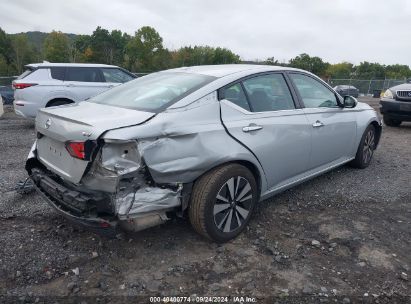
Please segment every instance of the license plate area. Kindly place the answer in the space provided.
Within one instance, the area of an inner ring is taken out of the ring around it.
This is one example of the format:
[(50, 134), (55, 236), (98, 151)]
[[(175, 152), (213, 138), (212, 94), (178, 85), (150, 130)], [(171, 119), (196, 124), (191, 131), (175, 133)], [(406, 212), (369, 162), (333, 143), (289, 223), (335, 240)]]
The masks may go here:
[(55, 173), (64, 179), (75, 183), (79, 182), (87, 166), (88, 162), (78, 159), (72, 157), (68, 152), (65, 147), (65, 143), (53, 139), (47, 136), (43, 136), (37, 140), (37, 156), (41, 163), (42, 163), (51, 171)]
[(403, 111), (410, 111), (411, 113), (411, 102), (408, 104), (400, 104), (400, 110)]

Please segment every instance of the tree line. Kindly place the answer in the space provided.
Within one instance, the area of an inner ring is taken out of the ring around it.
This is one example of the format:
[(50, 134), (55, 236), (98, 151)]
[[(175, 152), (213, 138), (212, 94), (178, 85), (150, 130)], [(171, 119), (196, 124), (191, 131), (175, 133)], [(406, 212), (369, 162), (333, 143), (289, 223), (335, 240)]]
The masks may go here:
[[(79, 35), (67, 34), (54, 30), (43, 38), (38, 36), (35, 44), (27, 35), (30, 33), (8, 34), (0, 28), (0, 76), (18, 75), (23, 71), (24, 65), (45, 60), (51, 62), (67, 62), (111, 64), (123, 67), (131, 71), (146, 73), (175, 67), (196, 65), (242, 63), (239, 55), (226, 48), (205, 46), (185, 46), (175, 50), (170, 50), (164, 47), (162, 37), (153, 27), (147, 26), (141, 27), (132, 36), (117, 29), (110, 31), (99, 26), (95, 29), (91, 35)], [(292, 58), (287, 62), (280, 62), (273, 57), (258, 61), (246, 62), (273, 65), (288, 66), (307, 70), (325, 79), (333, 78), (338, 79), (402, 79), (411, 77), (410, 66), (397, 64), (393, 65), (383, 65), (378, 63), (362, 62), (358, 65), (347, 62), (331, 64), (316, 56), (311, 56), (305, 53)]]

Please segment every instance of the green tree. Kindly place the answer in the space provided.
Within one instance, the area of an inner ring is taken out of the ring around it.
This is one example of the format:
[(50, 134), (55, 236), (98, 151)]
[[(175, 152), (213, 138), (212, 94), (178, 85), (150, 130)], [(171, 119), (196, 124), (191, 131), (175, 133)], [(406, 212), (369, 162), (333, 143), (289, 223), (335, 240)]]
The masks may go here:
[(411, 77), (411, 71), (409, 66), (405, 65), (396, 64), (394, 65), (387, 65), (385, 68), (385, 70), (386, 78), (391, 79), (398, 79), (407, 78)]
[(156, 70), (156, 68), (153, 64), (154, 59), (163, 49), (163, 43), (162, 45), (163, 40), (157, 31), (153, 28), (148, 26), (144, 26), (137, 31), (136, 36), (139, 42), (138, 44), (139, 48), (139, 59), (140, 67), (143, 71), (147, 71)]
[(294, 58), (290, 59), (289, 64), (292, 67), (301, 69), (309, 71), (317, 75), (317, 76), (324, 77), (326, 76), (326, 71), (329, 65), (329, 63), (323, 61), (321, 58), (317, 57), (312, 57), (305, 53), (299, 55)]
[(77, 35), (73, 42), (71, 43), (70, 52), (70, 61), (73, 62), (88, 62), (92, 60), (92, 56), (88, 56), (86, 55), (90, 55), (87, 49), (92, 49), (90, 48), (91, 42), (91, 36), (89, 35)]
[(155, 62), (159, 61), (155, 59), (163, 53), (164, 49), (163, 44), (162, 45), (163, 40), (157, 31), (153, 28), (148, 26), (144, 26), (138, 30), (132, 38), (127, 43), (125, 52), (127, 57), (127, 64), (128, 68), (137, 71), (148, 72), (159, 69), (155, 66)]
[(264, 64), (269, 65), (277, 65), (275, 66), (281, 65), (279, 61), (273, 57), (271, 57), (267, 58), (264, 62)]
[(111, 64), (120, 65), (122, 65), (124, 60), (125, 51), (125, 47), (127, 43), (130, 39), (131, 38), (127, 33), (123, 33), (119, 30), (112, 30), (110, 34), (111, 41), (111, 45), (110, 54)]
[(32, 61), (34, 50), (33, 52), (33, 47), (29, 44), (28, 39), (26, 34), (23, 33), (13, 36), (11, 42), (13, 50), (14, 57), (13, 60), (17, 73), (20, 74), (22, 73), (24, 66), (24, 65), (29, 63)]
[(239, 63), (240, 59), (238, 55), (235, 54), (231, 51), (225, 48), (214, 48), (207, 46), (196, 46), (192, 47), (191, 46), (187, 47), (183, 47), (176, 51), (172, 53), (172, 66), (176, 67), (181, 66), (203, 65), (210, 64), (220, 64)]
[(222, 48), (218, 47), (214, 49), (213, 50), (213, 64), (226, 64), (239, 63), (240, 61), (240, 57), (229, 50), (225, 48)]
[(52, 31), (45, 39), (43, 48), (44, 50), (44, 55), (45, 59), (51, 62), (68, 62), (70, 54), (69, 44), (69, 40), (65, 34), (61, 32), (57, 31)]
[(8, 76), (13, 73), (14, 73), (14, 70), (12, 66), (12, 61), (14, 56), (10, 38), (5, 32), (5, 31), (0, 28), (0, 75), (4, 76)]
[(353, 70), (353, 63), (343, 62), (341, 63), (333, 64), (329, 65), (326, 71), (327, 76), (336, 79), (347, 79), (351, 78)]
[[(98, 26), (93, 32), (90, 38), (90, 46), (93, 54), (91, 59), (95, 62), (107, 64), (113, 64), (114, 59), (114, 55), (116, 47), (112, 37), (109, 31)], [(121, 38), (121, 31), (116, 31), (115, 30), (116, 35), (119, 32)]]
[(359, 79), (385, 79), (385, 67), (382, 65), (378, 63), (372, 63), (365, 61), (366, 62), (362, 62), (357, 66), (355, 68), (355, 77)]

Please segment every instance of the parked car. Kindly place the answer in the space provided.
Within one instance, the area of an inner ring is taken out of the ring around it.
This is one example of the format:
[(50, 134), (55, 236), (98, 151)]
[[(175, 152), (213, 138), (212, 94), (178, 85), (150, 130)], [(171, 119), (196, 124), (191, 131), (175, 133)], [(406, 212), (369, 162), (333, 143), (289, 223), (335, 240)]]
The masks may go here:
[(398, 85), (390, 88), (385, 91), (380, 101), (380, 111), (383, 116), (384, 123), (389, 126), (398, 126), (404, 121), (411, 121), (411, 83), (406, 83), (404, 84)]
[(334, 87), (334, 90), (342, 96), (352, 96), (356, 98), (358, 98), (359, 94), (359, 89), (356, 88), (356, 87), (349, 85), (338, 85)]
[(139, 230), (165, 222), (174, 215), (181, 216), (187, 214), (195, 230), (206, 237), (217, 242), (225, 242), (237, 236), (247, 225), (256, 203), (311, 178), (347, 163), (362, 169), (369, 165), (381, 135), (381, 123), (374, 109), (350, 96), (342, 98), (327, 83), (305, 71), (291, 68), (255, 65), (221, 65), (182, 68), (153, 73), (120, 86), (75, 105), (41, 109), (36, 120), (37, 138), (28, 157), (26, 168), (36, 188), (47, 202), (66, 217), (94, 229), (114, 233), (117, 227)]
[(122, 83), (135, 79), (135, 75), (123, 69), (116, 66), (97, 64), (50, 63), (42, 63), (38, 64), (31, 64), (26, 66), (26, 71), (13, 82), (13, 87), (15, 90), (14, 99), (14, 107), (16, 114), (28, 118), (35, 118), (39, 109), (45, 107), (50, 107), (79, 102), (87, 99)]
[(12, 104), (14, 99), (14, 92), (11, 86), (0, 86), (0, 94), (3, 100), (3, 103), (6, 104)]

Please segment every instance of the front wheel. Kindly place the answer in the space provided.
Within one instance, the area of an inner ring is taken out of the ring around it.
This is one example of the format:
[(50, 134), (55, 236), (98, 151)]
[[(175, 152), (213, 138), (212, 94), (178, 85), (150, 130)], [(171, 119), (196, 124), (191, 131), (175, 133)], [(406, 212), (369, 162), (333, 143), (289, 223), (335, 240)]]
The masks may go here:
[(368, 167), (372, 159), (373, 153), (376, 147), (376, 130), (373, 125), (369, 125), (366, 129), (361, 139), (355, 158), (350, 164), (354, 167), (362, 169)]
[(229, 164), (212, 170), (201, 177), (195, 182), (191, 196), (191, 200), (189, 208), (189, 215), (190, 221), (195, 230), (202, 235), (216, 242), (221, 243), (226, 242), (236, 237), (244, 230), (250, 219), (253, 210), (258, 198), (258, 188), (253, 174), (246, 168), (238, 164)]

